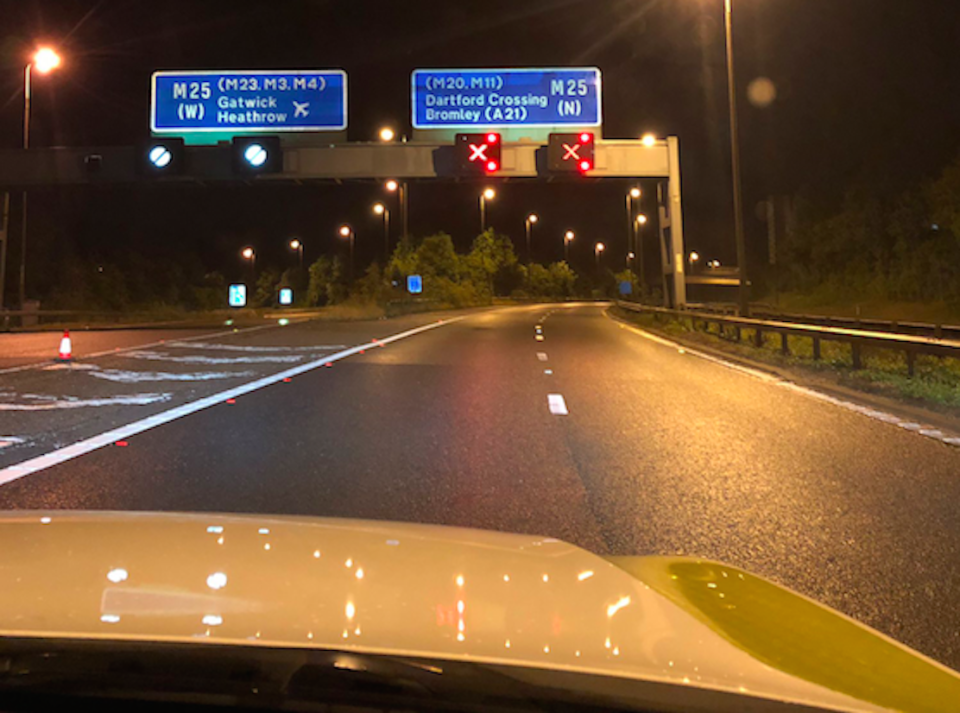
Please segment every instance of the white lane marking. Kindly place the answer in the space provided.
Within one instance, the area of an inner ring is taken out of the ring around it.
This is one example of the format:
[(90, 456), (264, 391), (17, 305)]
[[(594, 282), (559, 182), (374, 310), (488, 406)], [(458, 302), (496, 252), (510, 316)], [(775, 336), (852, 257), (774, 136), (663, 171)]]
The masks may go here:
[(20, 437), (12, 436), (0, 436), (0, 449), (8, 447), (12, 445), (16, 445), (24, 443), (25, 439)]
[(553, 370), (551, 369), (545, 369), (544, 372), (547, 375), (551, 375), (553, 374)]
[[(241, 329), (226, 329), (216, 332), (178, 339), (177, 342), (187, 342), (215, 337), (231, 336), (235, 334), (246, 333), (267, 329), (280, 328), (275, 323)], [(155, 342), (127, 347), (110, 349), (88, 354), (78, 354), (77, 358), (90, 359), (108, 355), (121, 354), (140, 349), (147, 349), (164, 345), (167, 340), (160, 340)], [(49, 360), (8, 368), (0, 370), (0, 374), (14, 373), (43, 367), (49, 364)], [(74, 341), (78, 340), (78, 336), (83, 334), (83, 330), (77, 330), (74, 334)], [(171, 329), (171, 331), (182, 331), (184, 330)], [(130, 330), (117, 330), (121, 332)]]
[(63, 370), (68, 371), (90, 371), (99, 369), (96, 365), (72, 362), (68, 362), (66, 363), (56, 363), (43, 367), (43, 371), (59, 371)]
[(374, 348), (380, 344), (389, 344), (441, 326), (449, 325), (464, 319), (467, 315), (438, 321), (384, 338), (377, 341), (364, 344), (286, 370), (172, 409), (76, 443), (66, 447), (0, 470), (0, 486), (39, 471), (55, 466), (130, 437), (219, 404), (229, 399), (244, 395), (321, 367), (328, 363), (341, 360), (356, 354), (363, 350)]
[[(864, 416), (885, 423), (896, 426), (951, 446), (960, 446), (960, 437), (947, 436), (936, 428), (927, 428), (920, 424), (906, 420), (893, 414), (831, 396), (816, 390), (796, 384), (771, 374), (730, 362), (696, 350), (685, 348), (685, 353), (745, 374), (763, 381)], [(674, 349), (682, 348), (676, 343), (631, 325), (627, 325), (628, 329), (649, 340)]]
[(548, 394), (548, 404), (550, 412), (555, 415), (568, 415), (568, 410), (564, 398), (561, 394)]
[(122, 405), (146, 405), (168, 401), (173, 395), (169, 393), (146, 393), (142, 394), (128, 395), (90, 399), (82, 399), (74, 397), (57, 397), (29, 394), (24, 394), (23, 398), (33, 401), (33, 403), (0, 403), (0, 412), (7, 411), (39, 411)]
[(134, 383), (172, 381), (179, 382), (191, 382), (215, 380), (234, 378), (243, 378), (255, 375), (255, 371), (181, 373), (129, 371), (113, 369), (96, 370), (89, 374), (93, 377), (117, 383)]
[(184, 364), (196, 364), (219, 365), (265, 363), (298, 363), (312, 355), (275, 355), (253, 356), (221, 357), (211, 357), (200, 355), (174, 356), (160, 352), (148, 351), (136, 351), (125, 354), (125, 358), (150, 360)]
[(548, 355), (544, 352), (538, 352), (537, 355), (538, 360), (544, 362), (548, 360)]
[(333, 351), (345, 349), (348, 345), (326, 345), (304, 346), (299, 347), (291, 346), (253, 346), (175, 341), (167, 343), (163, 346), (175, 348), (187, 348), (207, 351), (208, 350), (258, 353), (295, 352), (308, 352)]

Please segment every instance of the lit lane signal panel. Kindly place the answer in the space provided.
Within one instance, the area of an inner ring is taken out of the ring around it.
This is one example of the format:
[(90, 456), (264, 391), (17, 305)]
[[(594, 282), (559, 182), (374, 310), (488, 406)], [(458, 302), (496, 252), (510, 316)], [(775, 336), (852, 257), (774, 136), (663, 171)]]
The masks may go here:
[(548, 167), (551, 172), (564, 173), (574, 173), (587, 174), (595, 168), (595, 135), (590, 132), (580, 132), (576, 133), (558, 133), (550, 134), (548, 148)]

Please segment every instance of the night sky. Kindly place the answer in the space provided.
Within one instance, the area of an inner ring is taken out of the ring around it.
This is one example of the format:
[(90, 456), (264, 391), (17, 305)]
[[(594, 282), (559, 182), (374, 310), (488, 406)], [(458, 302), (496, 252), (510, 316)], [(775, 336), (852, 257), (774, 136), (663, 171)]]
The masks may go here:
[[(730, 263), (734, 260), (721, 0), (466, 0), (385, 2), (378, 0), (219, 0), (157, 1), (0, 0), (0, 147), (17, 148), (20, 140), (22, 66), (38, 41), (62, 47), (66, 67), (34, 84), (33, 145), (130, 144), (147, 136), (150, 72), (159, 69), (344, 68), (350, 81), (350, 141), (373, 140), (384, 122), (409, 132), (409, 76), (416, 67), (598, 65), (604, 73), (604, 136), (637, 138), (643, 132), (681, 137), (687, 246)], [(860, 180), (895, 188), (939, 169), (955, 157), (960, 139), (960, 23), (954, 2), (926, 0), (734, 0), (748, 227), (753, 255), (763, 258), (765, 227), (755, 216), (755, 205), (767, 195), (805, 192), (839, 204), (845, 187)], [(212, 269), (231, 259), (242, 244), (253, 241), (267, 260), (282, 261), (284, 238), (295, 233), (308, 244), (308, 259), (335, 247), (334, 227), (346, 219), (358, 225), (358, 249), (370, 257), (381, 243), (369, 206), (383, 195), (373, 184), (277, 189), (174, 190), (143, 195), (130, 189), (68, 198), (72, 206), (113, 213), (105, 226), (81, 227), (83, 250), (110, 252), (114, 245), (192, 245)], [(524, 214), (533, 209), (542, 215), (536, 258), (559, 259), (562, 232), (571, 226), (581, 236), (573, 262), (584, 264), (596, 239), (608, 242), (620, 262), (625, 248), (622, 182), (580, 188), (530, 184), (505, 186), (489, 217), (493, 226), (522, 242)], [(477, 231), (476, 186), (417, 185), (412, 194), (411, 229), (419, 235), (445, 228), (464, 249)], [(777, 88), (777, 100), (765, 109), (750, 104), (746, 86), (757, 77), (768, 77)], [(64, 218), (64, 200), (47, 195), (52, 210), (39, 218), (39, 235)], [(654, 212), (652, 182), (647, 182), (645, 212)]]

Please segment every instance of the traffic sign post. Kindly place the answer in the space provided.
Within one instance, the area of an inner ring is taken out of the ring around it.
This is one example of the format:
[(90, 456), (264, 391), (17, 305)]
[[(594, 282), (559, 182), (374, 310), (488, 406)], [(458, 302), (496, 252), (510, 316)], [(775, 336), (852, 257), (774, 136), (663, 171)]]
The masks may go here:
[(586, 128), (602, 126), (601, 76), (598, 68), (553, 68), (549, 69), (432, 69), (414, 70), (412, 78), (413, 129), (422, 130), (506, 128)]
[(347, 76), (343, 70), (254, 71), (213, 71), (155, 72), (152, 77), (151, 106), (151, 129), (154, 134), (183, 135), (202, 133), (237, 134), (256, 132), (271, 133), (341, 131), (347, 127)]

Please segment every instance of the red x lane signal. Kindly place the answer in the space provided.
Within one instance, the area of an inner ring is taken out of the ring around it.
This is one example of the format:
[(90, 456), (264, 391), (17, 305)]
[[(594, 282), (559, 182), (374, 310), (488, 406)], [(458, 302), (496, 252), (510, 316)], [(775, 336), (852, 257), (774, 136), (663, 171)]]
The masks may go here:
[(587, 173), (595, 168), (595, 138), (593, 133), (587, 132), (581, 132), (574, 134), (551, 134), (549, 138), (548, 153), (548, 164), (549, 170), (557, 172), (572, 172)]
[(468, 174), (490, 174), (498, 172), (501, 167), (501, 137), (499, 133), (490, 132), (482, 134), (456, 134), (456, 144), (459, 155), (459, 163), (461, 172)]

